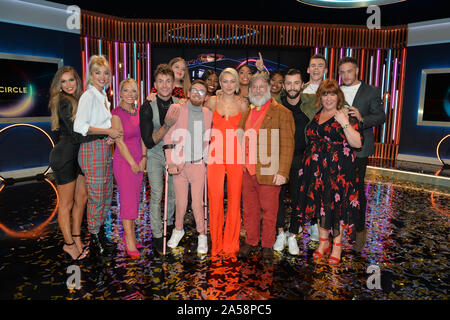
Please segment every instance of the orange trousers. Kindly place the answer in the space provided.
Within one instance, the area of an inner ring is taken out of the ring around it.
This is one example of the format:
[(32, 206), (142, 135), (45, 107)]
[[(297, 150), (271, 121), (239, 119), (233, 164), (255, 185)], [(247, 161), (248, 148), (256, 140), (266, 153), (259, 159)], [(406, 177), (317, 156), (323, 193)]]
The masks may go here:
[[(239, 241), (241, 225), (241, 194), (242, 188), (243, 164), (218, 164), (214, 163), (207, 166), (208, 192), (210, 223), (210, 232), (212, 244), (211, 255), (217, 255), (221, 253), (234, 256), (239, 252)], [(227, 176), (227, 210), (225, 228), (224, 227), (224, 187), (225, 173)]]

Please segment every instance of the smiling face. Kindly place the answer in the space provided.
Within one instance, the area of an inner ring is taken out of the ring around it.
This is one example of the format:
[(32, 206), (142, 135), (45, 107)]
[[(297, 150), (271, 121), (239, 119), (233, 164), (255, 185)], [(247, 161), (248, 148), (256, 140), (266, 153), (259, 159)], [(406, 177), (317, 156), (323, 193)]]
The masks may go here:
[(246, 66), (244, 66), (240, 68), (239, 73), (238, 71), (240, 85), (244, 85), (244, 86), (249, 84), (252, 74), (251, 69)]
[(234, 94), (236, 91), (237, 85), (236, 78), (231, 74), (227, 72), (226, 72), (222, 75), (221, 79), (221, 83), (220, 81), (222, 91), (227, 95), (234, 95)]
[(197, 106), (202, 106), (206, 99), (206, 94), (207, 88), (203, 85), (200, 83), (196, 83), (191, 86), (190, 92), (189, 90), (188, 95), (188, 97), (192, 105)]
[(294, 74), (296, 75), (286, 75), (284, 82), (284, 88), (289, 99), (295, 99), (299, 96), (301, 89), (303, 83), (300, 75), (298, 74)]
[(324, 109), (328, 111), (334, 110), (337, 109), (338, 97), (336, 93), (330, 92), (325, 92), (321, 97), (321, 103)]
[(283, 87), (283, 76), (279, 74), (275, 74), (270, 80), (270, 91), (272, 95), (278, 95), (281, 91)]
[(344, 85), (349, 86), (355, 85), (359, 83), (358, 78), (359, 69), (356, 65), (350, 62), (342, 63), (339, 67), (339, 75), (340, 75)]
[(186, 70), (186, 66), (184, 61), (178, 61), (172, 65), (172, 69), (174, 73), (175, 77), (175, 80), (178, 81), (183, 80), (185, 75)]
[(154, 86), (155, 87), (157, 91), (157, 95), (163, 100), (167, 101), (172, 95), (172, 91), (173, 91), (175, 85), (173, 77), (170, 75), (162, 74), (158, 74), (155, 79)]
[(310, 80), (312, 83), (316, 83), (316, 84), (323, 80), (324, 74), (326, 74), (327, 70), (326, 66), (326, 62), (322, 59), (316, 58), (318, 59), (313, 59), (312, 58), (308, 67), (307, 72), (310, 76)]
[(122, 87), (120, 91), (120, 98), (123, 103), (129, 105), (133, 105), (137, 99), (138, 97), (137, 88), (136, 90), (135, 86), (130, 83), (126, 82)]
[(216, 91), (219, 85), (219, 80), (217, 74), (213, 73), (214, 74), (209, 75), (207, 79), (206, 78), (206, 83), (208, 87), (208, 92), (212, 94), (213, 93)]
[(77, 83), (75, 78), (72, 72), (66, 72), (62, 74), (61, 79), (61, 89), (66, 93), (70, 95), (73, 95), (75, 92), (77, 88)]
[(98, 89), (100, 91), (102, 91), (104, 87), (109, 85), (110, 79), (110, 72), (108, 68), (104, 66), (99, 66), (99, 67), (93, 70), (91, 74), (91, 81), (92, 85)]
[(250, 102), (256, 106), (261, 106), (268, 102), (271, 98), (271, 96), (268, 83), (262, 79), (257, 79), (252, 82), (252, 84), (249, 89), (249, 98)]

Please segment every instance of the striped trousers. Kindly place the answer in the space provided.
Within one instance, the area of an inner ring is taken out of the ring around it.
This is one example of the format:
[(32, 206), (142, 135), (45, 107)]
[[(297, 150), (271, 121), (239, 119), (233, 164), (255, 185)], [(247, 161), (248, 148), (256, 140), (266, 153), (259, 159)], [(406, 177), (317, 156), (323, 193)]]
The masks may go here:
[(78, 158), (79, 164), (85, 176), (87, 192), (88, 192), (87, 211), (87, 215), (88, 229), (91, 234), (97, 234), (107, 218), (111, 205), (113, 193), (112, 157), (112, 146), (107, 145), (106, 139), (100, 139), (89, 142), (81, 143)]

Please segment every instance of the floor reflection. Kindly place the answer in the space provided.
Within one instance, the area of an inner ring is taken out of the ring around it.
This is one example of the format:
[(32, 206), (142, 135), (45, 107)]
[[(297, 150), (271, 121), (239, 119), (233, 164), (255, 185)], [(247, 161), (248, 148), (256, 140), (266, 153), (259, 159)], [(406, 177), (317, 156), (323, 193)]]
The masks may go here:
[[(347, 236), (344, 242), (344, 253), (340, 266), (330, 266), (325, 262), (315, 263), (311, 256), (318, 243), (309, 241), (308, 231), (309, 225), (304, 226), (302, 233), (297, 236), (300, 249), (300, 256), (291, 256), (286, 251), (282, 254), (276, 253), (273, 265), (263, 265), (260, 251), (254, 251), (247, 260), (241, 261), (228, 257), (212, 258), (208, 255), (196, 255), (197, 240), (192, 213), (186, 215), (186, 233), (178, 248), (171, 250), (163, 257), (152, 250), (151, 239), (148, 188), (144, 189), (137, 226), (137, 235), (144, 247), (140, 261), (127, 258), (122, 240), (122, 225), (117, 218), (118, 208), (115, 202), (107, 221), (107, 230), (110, 238), (119, 244), (117, 252), (112, 261), (84, 261), (79, 263), (81, 271), (81, 289), (67, 289), (66, 282), (68, 275), (66, 271), (70, 263), (62, 250), (63, 240), (56, 223), (56, 218), (52, 216), (57, 198), (51, 186), (44, 181), (6, 187), (0, 193), (0, 223), (3, 227), (0, 231), (0, 299), (112, 299), (131, 300), (154, 299), (163, 300), (178, 299), (210, 300), (313, 299), (371, 299), (449, 299), (449, 229), (450, 195), (449, 190), (430, 189), (426, 186), (392, 180), (386, 181), (371, 175), (367, 180), (367, 197), (369, 202), (367, 210), (368, 244), (361, 254), (353, 254)], [(381, 271), (383, 288), (379, 290), (367, 288), (367, 268), (371, 265), (378, 265)], [(27, 237), (28, 230), (41, 230), (33, 237)], [(83, 224), (83, 234), (87, 234)]]

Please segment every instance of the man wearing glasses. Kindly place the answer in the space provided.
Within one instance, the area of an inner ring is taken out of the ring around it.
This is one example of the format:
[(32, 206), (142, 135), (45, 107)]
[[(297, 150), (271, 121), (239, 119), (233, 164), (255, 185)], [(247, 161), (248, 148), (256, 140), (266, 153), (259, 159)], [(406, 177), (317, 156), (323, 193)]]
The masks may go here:
[(164, 137), (165, 152), (168, 169), (169, 174), (173, 176), (173, 181), (176, 201), (175, 228), (167, 245), (171, 248), (176, 248), (185, 233), (183, 228), (184, 218), (188, 202), (188, 191), (189, 183), (191, 186), (192, 208), (196, 224), (196, 229), (199, 234), (197, 252), (200, 254), (206, 254), (208, 250), (206, 232), (206, 228), (203, 215), (203, 200), (204, 184), (206, 171), (205, 166), (209, 137), (205, 137), (205, 133), (210, 132), (213, 113), (202, 105), (206, 100), (207, 84), (202, 80), (196, 80), (192, 82), (191, 87), (188, 93), (188, 100), (182, 104), (172, 104), (168, 112), (179, 110), (179, 116), (176, 122)]

